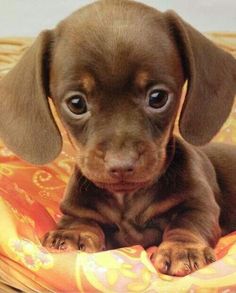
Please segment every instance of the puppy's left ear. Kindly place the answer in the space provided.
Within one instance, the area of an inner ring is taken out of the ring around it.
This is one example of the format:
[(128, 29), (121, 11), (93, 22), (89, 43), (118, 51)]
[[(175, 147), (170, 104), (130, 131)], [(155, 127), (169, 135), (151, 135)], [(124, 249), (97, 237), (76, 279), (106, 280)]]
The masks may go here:
[(180, 132), (183, 138), (194, 145), (201, 145), (209, 142), (218, 131), (230, 113), (233, 103), (236, 90), (236, 61), (232, 56), (216, 46), (200, 33), (184, 21), (173, 11), (168, 11), (164, 13), (170, 33), (178, 49), (182, 61), (185, 77), (188, 81), (188, 88), (179, 121)]

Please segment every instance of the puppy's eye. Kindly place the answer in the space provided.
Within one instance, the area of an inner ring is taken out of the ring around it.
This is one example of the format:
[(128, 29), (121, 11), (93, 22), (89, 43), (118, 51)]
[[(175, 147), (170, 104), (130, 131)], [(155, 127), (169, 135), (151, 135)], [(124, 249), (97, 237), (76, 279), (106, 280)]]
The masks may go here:
[(77, 115), (81, 115), (87, 112), (87, 104), (85, 99), (83, 95), (81, 94), (76, 94), (68, 98), (66, 102), (69, 109), (72, 113)]
[(155, 89), (151, 91), (148, 96), (148, 102), (150, 107), (157, 109), (159, 109), (165, 106), (168, 101), (169, 97), (169, 93), (165, 90), (157, 89)]

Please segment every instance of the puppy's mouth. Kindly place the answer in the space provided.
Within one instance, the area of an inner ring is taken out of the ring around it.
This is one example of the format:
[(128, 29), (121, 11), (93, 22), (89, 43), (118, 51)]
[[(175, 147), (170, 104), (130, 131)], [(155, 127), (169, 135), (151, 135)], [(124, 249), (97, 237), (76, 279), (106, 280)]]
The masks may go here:
[(116, 183), (100, 182), (94, 182), (94, 184), (98, 186), (100, 188), (105, 189), (113, 193), (124, 193), (137, 191), (137, 190), (145, 187), (150, 184), (150, 181), (140, 182), (133, 182), (121, 181)]

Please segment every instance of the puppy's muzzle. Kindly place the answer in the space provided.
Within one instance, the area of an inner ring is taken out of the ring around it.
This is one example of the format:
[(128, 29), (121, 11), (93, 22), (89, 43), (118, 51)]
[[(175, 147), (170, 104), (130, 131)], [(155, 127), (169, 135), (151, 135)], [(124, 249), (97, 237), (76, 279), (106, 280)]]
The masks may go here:
[(111, 177), (120, 181), (120, 180), (124, 181), (130, 178), (135, 174), (137, 167), (137, 163), (138, 159), (137, 156), (130, 156), (122, 155), (118, 153), (116, 154), (112, 154), (108, 153), (106, 156), (105, 161), (105, 166), (106, 170), (110, 177)]
[(121, 151), (113, 151), (109, 150), (106, 154), (104, 160), (104, 167), (106, 174), (107, 179), (106, 182), (96, 182), (97, 185), (113, 192), (131, 192), (146, 185), (148, 181), (144, 180), (140, 180), (139, 176), (140, 166), (140, 161), (143, 155), (133, 149), (133, 150), (125, 149)]

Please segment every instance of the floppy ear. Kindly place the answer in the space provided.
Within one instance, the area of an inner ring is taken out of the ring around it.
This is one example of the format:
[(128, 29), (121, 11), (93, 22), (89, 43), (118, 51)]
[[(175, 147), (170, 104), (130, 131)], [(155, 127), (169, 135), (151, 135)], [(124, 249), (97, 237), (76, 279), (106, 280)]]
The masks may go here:
[(14, 152), (22, 158), (27, 161), (34, 164), (44, 164), (54, 159), (60, 152), (62, 145), (62, 139), (51, 113), (48, 100), (49, 66), (49, 59), (50, 44), (52, 41), (52, 31), (43, 31), (18, 63), (0, 82), (0, 136), (8, 147)]
[(180, 132), (184, 139), (193, 144), (197, 145), (201, 145), (209, 142), (218, 131), (230, 113), (233, 103), (236, 90), (236, 60), (229, 54), (219, 48), (191, 26), (183, 21), (177, 14), (171, 11), (167, 11), (165, 15), (172, 38), (173, 37), (181, 57), (186, 79), (188, 79), (188, 87), (179, 122)]

